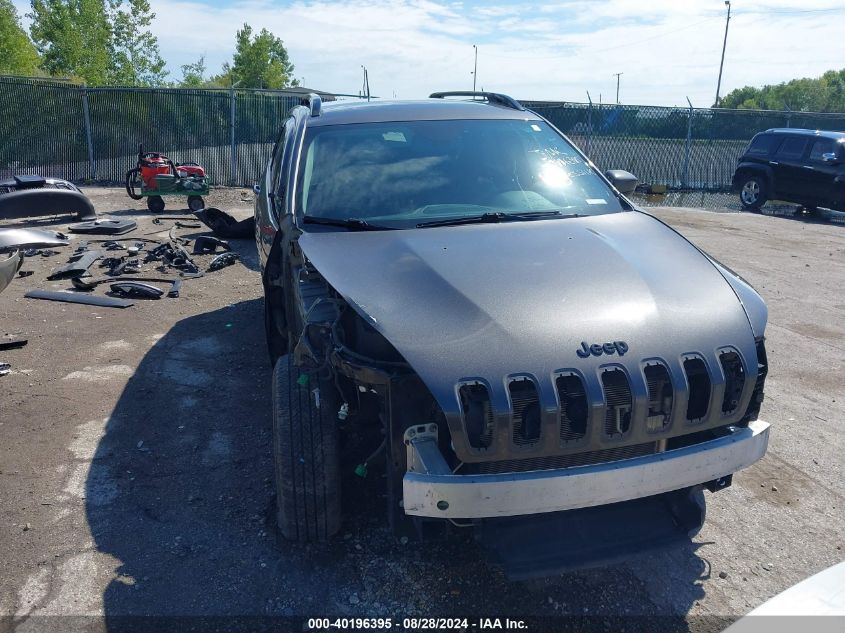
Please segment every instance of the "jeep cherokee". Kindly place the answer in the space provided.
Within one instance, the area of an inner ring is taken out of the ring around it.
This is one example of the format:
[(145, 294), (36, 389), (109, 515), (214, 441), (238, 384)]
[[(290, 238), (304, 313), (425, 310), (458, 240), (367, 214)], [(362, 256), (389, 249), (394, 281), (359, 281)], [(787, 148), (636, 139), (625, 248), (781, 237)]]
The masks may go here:
[(621, 191), (631, 192), (637, 181), (624, 171), (604, 174), (550, 123), (505, 95), (489, 93), (437, 93), (427, 100), (322, 103), (313, 95), (288, 116), (262, 180), (256, 183), (256, 233), (265, 293), (265, 326), (272, 361), (274, 444), (279, 529), (287, 539), (305, 541), (329, 538), (341, 525), (339, 433), (359, 434), (366, 424), (379, 426), (386, 465), (388, 517), (396, 527), (473, 526), (514, 575), (583, 564), (695, 534), (704, 519), (702, 486), (714, 491), (729, 486), (732, 474), (764, 456), (770, 425), (757, 419), (767, 367), (764, 346), (767, 307), (751, 286), (656, 218), (635, 208)]

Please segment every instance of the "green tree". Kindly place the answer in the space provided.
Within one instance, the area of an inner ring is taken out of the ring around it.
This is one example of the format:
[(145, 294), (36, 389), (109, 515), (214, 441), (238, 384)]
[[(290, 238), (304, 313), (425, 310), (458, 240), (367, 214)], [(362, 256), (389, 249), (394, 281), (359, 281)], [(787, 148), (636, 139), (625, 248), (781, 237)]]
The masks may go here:
[(125, 9), (121, 0), (112, 0), (112, 20), (114, 59), (114, 79), (116, 83), (127, 85), (153, 86), (163, 84), (168, 73), (164, 68), (165, 63), (160, 54), (157, 38), (150, 32), (149, 27), (156, 15), (151, 10), (148, 0), (127, 0)]
[(845, 69), (826, 71), (821, 77), (795, 79), (775, 85), (766, 85), (760, 88), (748, 86), (731, 91), (721, 101), (720, 106), (725, 108), (750, 109), (785, 110), (812, 112), (845, 112)]
[(0, 74), (29, 75), (36, 75), (40, 64), (40, 60), (37, 50), (27, 34), (21, 26), (19, 17), (15, 7), (10, 0), (0, 0)]
[(204, 56), (201, 56), (196, 63), (181, 65), (182, 77), (180, 84), (183, 87), (203, 87), (206, 83), (205, 77), (206, 67)]
[(298, 85), (298, 81), (293, 78), (294, 65), (290, 62), (287, 51), (281, 39), (275, 36), (265, 28), (253, 37), (253, 31), (251, 26), (244, 24), (243, 28), (238, 31), (236, 37), (236, 50), (231, 64), (224, 64), (223, 73), (212, 79), (213, 84), (227, 86), (239, 81), (239, 88), (265, 88), (276, 89)]
[(157, 38), (148, 29), (155, 15), (151, 10), (148, 0), (31, 0), (32, 11), (28, 14), (32, 21), (30, 30), (37, 49), (42, 54), (42, 66), (49, 74), (76, 77), (92, 85), (116, 84), (152, 86), (164, 83), (167, 73), (164, 69), (165, 64), (160, 54)]
[(50, 75), (79, 77), (92, 85), (106, 84), (112, 79), (114, 64), (113, 57), (112, 32), (108, 11), (104, 0), (32, 0), (32, 10), (29, 16), (32, 20), (31, 35), (42, 58), (42, 66)]

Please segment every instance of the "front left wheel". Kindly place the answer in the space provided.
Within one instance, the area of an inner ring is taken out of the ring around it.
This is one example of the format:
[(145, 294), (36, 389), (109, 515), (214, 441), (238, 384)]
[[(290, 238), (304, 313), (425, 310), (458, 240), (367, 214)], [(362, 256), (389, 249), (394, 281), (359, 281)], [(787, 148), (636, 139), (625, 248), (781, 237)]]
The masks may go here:
[(273, 374), (273, 446), (277, 499), (277, 518), (280, 531), (286, 539), (299, 542), (325, 541), (338, 532), (341, 524), (340, 479), (336, 391), (331, 381), (319, 379), (317, 375), (301, 371), (292, 362), (290, 354), (277, 360)]

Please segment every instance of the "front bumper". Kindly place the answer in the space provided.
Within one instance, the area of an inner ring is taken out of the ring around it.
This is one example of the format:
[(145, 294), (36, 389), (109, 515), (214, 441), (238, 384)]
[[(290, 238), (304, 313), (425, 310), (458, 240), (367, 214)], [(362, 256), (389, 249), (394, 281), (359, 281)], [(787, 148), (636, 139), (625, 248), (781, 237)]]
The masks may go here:
[(421, 436), (409, 441), (409, 470), (403, 479), (403, 505), (405, 513), (413, 516), (469, 519), (537, 514), (603, 505), (665, 493), (719, 479), (749, 466), (763, 457), (767, 449), (770, 424), (759, 420), (717, 439), (648, 456), (601, 464), (561, 469), (502, 474), (464, 475), (452, 474), (432, 438)]

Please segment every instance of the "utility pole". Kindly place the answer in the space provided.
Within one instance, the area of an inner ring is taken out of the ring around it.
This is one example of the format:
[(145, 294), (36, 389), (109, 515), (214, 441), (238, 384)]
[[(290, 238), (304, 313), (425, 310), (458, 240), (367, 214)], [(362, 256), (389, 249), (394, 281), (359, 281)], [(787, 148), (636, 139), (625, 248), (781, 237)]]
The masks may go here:
[(731, 4), (730, 0), (725, 0), (725, 4), (727, 8), (727, 15), (725, 31), (720, 66), (717, 84), (716, 96), (714, 106), (715, 107), (719, 107), (720, 87), (727, 40), (730, 17)]
[(478, 50), (477, 45), (473, 44), (474, 52), (474, 69), (472, 73), (473, 77), (473, 92), (477, 91), (476, 90), (477, 78), (477, 64)]
[(230, 127), (231, 159), (231, 172), (230, 181), (232, 186), (238, 185), (237, 168), (236, 122), (236, 99), (235, 88), (240, 84), (242, 80), (232, 81), (230, 92)]
[(615, 75), (617, 79), (616, 96), (616, 104), (619, 105), (619, 96), (620, 80), (620, 76), (625, 73), (621, 72), (618, 72), (620, 73), (614, 73), (614, 77)]
[(370, 89), (368, 79), (368, 72), (365, 66), (361, 65), (362, 70), (363, 68), (363, 92), (366, 96), (368, 103), (370, 100)]

